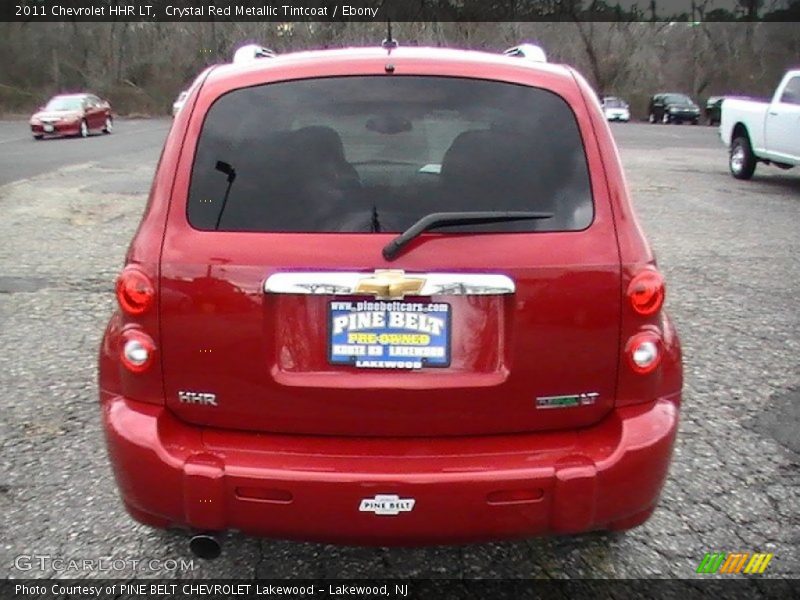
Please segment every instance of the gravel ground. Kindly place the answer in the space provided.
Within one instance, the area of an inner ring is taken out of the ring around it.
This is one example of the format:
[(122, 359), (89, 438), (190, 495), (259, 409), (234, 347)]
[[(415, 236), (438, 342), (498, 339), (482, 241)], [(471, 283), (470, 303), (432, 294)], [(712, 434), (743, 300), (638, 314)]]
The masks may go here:
[[(96, 351), (113, 303), (113, 281), (140, 216), (166, 125), (151, 128), (147, 144), (136, 136), (93, 138), (82, 143), (105, 143), (101, 158), (75, 163), (0, 187), (0, 413), (0, 513), (0, 577), (424, 577), (428, 578), (605, 577), (691, 577), (706, 551), (774, 552), (766, 577), (800, 577), (798, 510), (798, 426), (800, 422), (800, 381), (797, 300), (800, 277), (800, 176), (761, 166), (752, 182), (738, 182), (727, 174), (725, 153), (711, 128), (622, 124), (614, 127), (640, 216), (668, 280), (668, 307), (683, 341), (686, 379), (682, 421), (672, 469), (659, 508), (647, 524), (621, 537), (602, 534), (467, 546), (412, 549), (361, 548), (269, 541), (228, 534), (221, 559), (209, 562), (195, 559), (191, 568), (175, 568), (191, 558), (184, 535), (148, 529), (129, 520), (119, 502), (106, 457), (96, 398)], [(46, 559), (25, 559), (31, 555), (65, 559), (118, 560), (102, 569), (62, 571)], [(0, 165), (13, 165), (17, 144), (35, 144), (27, 139), (0, 146)]]

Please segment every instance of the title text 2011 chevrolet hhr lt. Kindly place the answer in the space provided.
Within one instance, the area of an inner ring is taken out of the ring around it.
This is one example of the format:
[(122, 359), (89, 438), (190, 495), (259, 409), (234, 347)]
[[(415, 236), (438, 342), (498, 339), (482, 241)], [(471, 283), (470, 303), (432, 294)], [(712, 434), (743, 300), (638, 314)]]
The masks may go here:
[(592, 89), (570, 68), (486, 53), (433, 49), (374, 48), (300, 53), (211, 68), (198, 78), (168, 135), (143, 218), (117, 282), (118, 309), (111, 318), (100, 350), (100, 399), (109, 455), (124, 504), (134, 518), (149, 525), (212, 532), (230, 529), (276, 538), (382, 545), (451, 543), (603, 529), (622, 530), (643, 523), (653, 511), (666, 477), (676, 432), (682, 385), (680, 347), (672, 324), (663, 310), (664, 283), (632, 208), (615, 145)]

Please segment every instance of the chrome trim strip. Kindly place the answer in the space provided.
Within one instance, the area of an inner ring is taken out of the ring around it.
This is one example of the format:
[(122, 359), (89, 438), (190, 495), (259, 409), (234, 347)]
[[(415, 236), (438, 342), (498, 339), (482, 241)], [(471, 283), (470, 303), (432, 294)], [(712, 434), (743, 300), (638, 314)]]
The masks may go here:
[[(264, 285), (264, 293), (287, 294), (357, 295), (371, 295), (381, 298), (401, 298), (403, 293), (382, 296), (377, 292), (369, 292), (357, 291), (360, 283), (381, 277), (382, 270), (372, 272), (283, 272), (270, 275)], [(420, 290), (409, 294), (416, 296), (426, 296), (445, 295), (449, 296), (472, 295), (499, 295), (515, 293), (515, 285), (512, 279), (505, 275), (497, 274), (453, 273), (406, 273), (393, 270), (395, 281), (414, 280), (425, 280)]]

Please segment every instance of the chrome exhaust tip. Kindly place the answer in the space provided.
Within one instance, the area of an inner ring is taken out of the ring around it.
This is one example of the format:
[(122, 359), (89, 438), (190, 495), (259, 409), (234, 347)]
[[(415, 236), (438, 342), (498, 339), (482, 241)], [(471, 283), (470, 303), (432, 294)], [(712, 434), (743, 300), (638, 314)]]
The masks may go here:
[(205, 533), (192, 536), (189, 543), (190, 551), (196, 556), (203, 559), (210, 560), (214, 559), (220, 556), (221, 552), (221, 544), (214, 535)]

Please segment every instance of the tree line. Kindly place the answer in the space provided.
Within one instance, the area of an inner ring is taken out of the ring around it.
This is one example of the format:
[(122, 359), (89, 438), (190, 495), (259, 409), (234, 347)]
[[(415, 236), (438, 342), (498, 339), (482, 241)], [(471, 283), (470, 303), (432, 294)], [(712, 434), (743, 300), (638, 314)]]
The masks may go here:
[[(386, 24), (381, 22), (247, 22), (148, 23), (144, 22), (0, 23), (0, 113), (25, 114), (44, 102), (50, 95), (61, 92), (92, 91), (109, 99), (119, 114), (166, 114), (175, 96), (207, 65), (230, 60), (234, 50), (243, 43), (257, 42), (280, 53), (308, 49), (379, 44), (386, 35)], [(403, 45), (459, 47), (497, 52), (527, 40), (543, 46), (550, 61), (572, 65), (584, 74), (599, 94), (619, 95), (629, 100), (635, 116), (644, 117), (648, 96), (661, 91), (685, 92), (700, 101), (711, 95), (768, 96), (786, 69), (800, 65), (800, 28), (797, 23), (756, 21), (716, 22), (690, 19), (670, 22), (619, 20), (608, 22), (588, 21), (540, 22), (394, 22), (393, 35)], [(698, 18), (707, 4), (697, 0), (691, 7)]]

